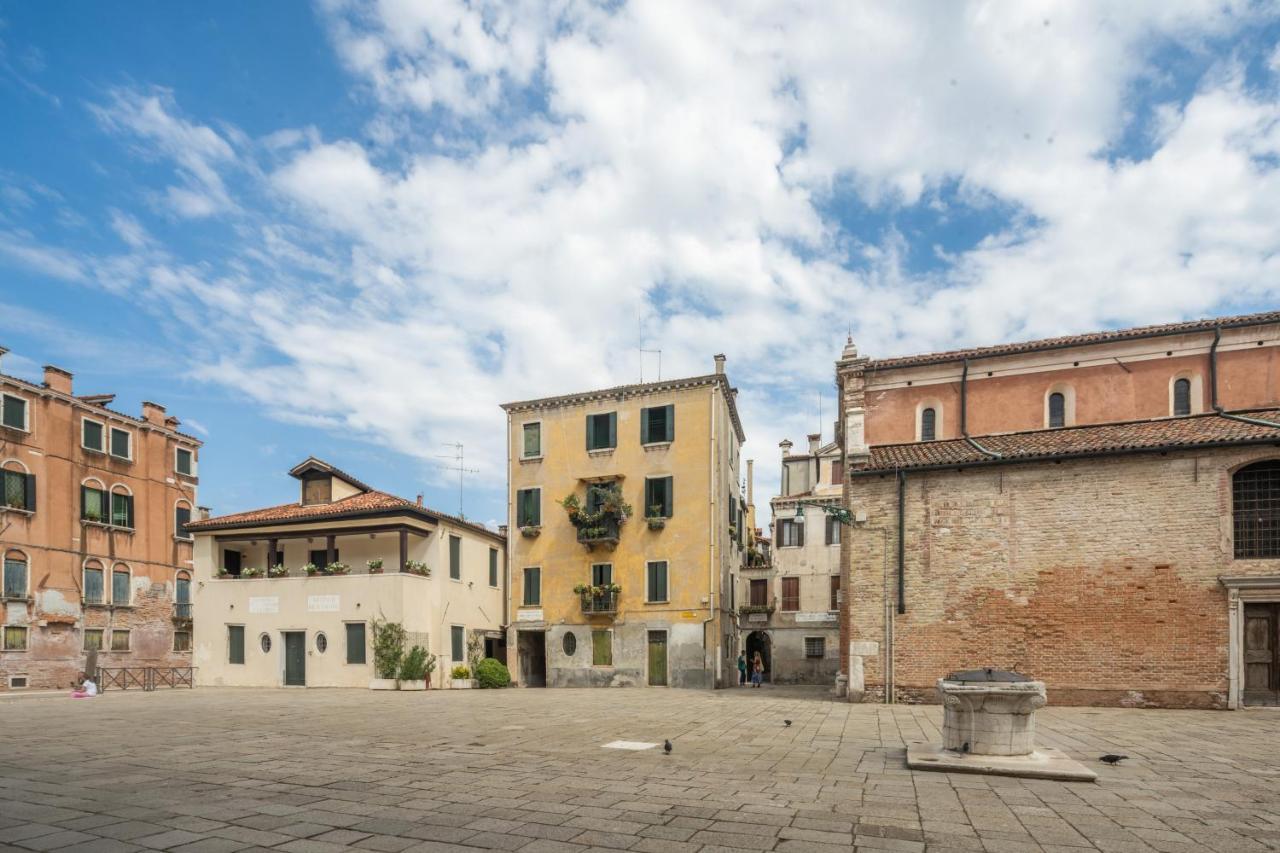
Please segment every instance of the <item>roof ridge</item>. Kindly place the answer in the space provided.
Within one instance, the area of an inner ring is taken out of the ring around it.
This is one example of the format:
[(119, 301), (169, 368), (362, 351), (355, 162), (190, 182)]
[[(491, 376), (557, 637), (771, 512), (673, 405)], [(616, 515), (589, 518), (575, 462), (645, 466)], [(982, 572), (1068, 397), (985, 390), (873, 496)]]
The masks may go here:
[(1225, 414), (1236, 414), (1250, 411), (1265, 412), (1273, 412), (1280, 409), (1263, 407), (1256, 409), (1218, 412), (1213, 410), (1183, 415), (1081, 424), (1073, 424), (1061, 427), (1045, 427), (996, 433), (971, 434), (926, 442), (918, 441), (896, 442), (868, 446), (880, 448), (911, 446), (923, 444), (943, 444), (953, 442), (964, 442), (968, 439), (1003, 438), (1044, 433), (1068, 433), (1077, 430), (1114, 426), (1127, 426), (1141, 424), (1175, 422), (1201, 418), (1218, 417)]

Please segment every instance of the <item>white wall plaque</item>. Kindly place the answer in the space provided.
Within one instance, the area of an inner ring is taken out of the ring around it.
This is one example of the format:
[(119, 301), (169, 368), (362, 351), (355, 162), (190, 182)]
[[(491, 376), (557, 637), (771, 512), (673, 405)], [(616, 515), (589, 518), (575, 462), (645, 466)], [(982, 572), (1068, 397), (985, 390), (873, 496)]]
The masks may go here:
[(309, 595), (307, 601), (307, 606), (308, 612), (338, 612), (340, 608), (340, 595)]
[(249, 597), (249, 612), (255, 614), (274, 614), (279, 612), (279, 601), (278, 597), (273, 596), (269, 597)]
[(543, 621), (544, 616), (542, 608), (535, 610), (517, 610), (517, 621), (522, 622), (538, 622)]
[(802, 622), (807, 623), (833, 621), (837, 620), (837, 614), (828, 612), (796, 612), (794, 618), (795, 622), (800, 623)]

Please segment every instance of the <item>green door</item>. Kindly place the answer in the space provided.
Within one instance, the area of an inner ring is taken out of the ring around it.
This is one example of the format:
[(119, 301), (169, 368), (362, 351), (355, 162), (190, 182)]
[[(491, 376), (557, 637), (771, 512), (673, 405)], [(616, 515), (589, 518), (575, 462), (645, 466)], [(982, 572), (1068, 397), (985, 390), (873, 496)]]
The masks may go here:
[(648, 683), (652, 686), (667, 686), (667, 636), (665, 631), (649, 631), (648, 636)]
[(284, 682), (286, 686), (305, 686), (305, 632), (285, 632), (284, 636), (285, 644), (285, 677)]

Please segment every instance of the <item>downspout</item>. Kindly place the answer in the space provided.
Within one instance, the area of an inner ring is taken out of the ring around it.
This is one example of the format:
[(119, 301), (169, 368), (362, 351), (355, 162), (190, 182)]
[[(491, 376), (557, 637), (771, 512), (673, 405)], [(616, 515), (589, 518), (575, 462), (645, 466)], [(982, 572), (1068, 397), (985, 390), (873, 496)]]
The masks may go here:
[(967, 428), (967, 378), (969, 366), (969, 358), (964, 358), (962, 364), (962, 372), (960, 390), (960, 432), (963, 439), (972, 447), (979, 452), (991, 458), (1002, 458), (1002, 454), (988, 449), (969, 436)]
[(708, 617), (703, 621), (704, 667), (712, 676), (712, 689), (717, 686), (720, 654), (716, 654), (716, 662), (714, 672), (709, 665), (708, 656), (711, 650), (707, 632), (709, 625), (714, 622), (716, 615), (716, 580), (718, 576), (716, 561), (716, 545), (718, 514), (718, 505), (716, 494), (718, 484), (717, 471), (718, 464), (716, 434), (716, 389), (720, 385), (714, 385), (709, 394), (710, 418), (709, 457), (709, 497), (710, 501), (709, 546), (709, 576)]
[(1214, 338), (1209, 351), (1209, 366), (1211, 393), (1211, 407), (1219, 416), (1248, 424), (1280, 428), (1280, 423), (1225, 412), (1218, 399), (1217, 366), (1217, 349), (1220, 343), (1221, 331), (1221, 326), (1214, 326)]
[(905, 497), (906, 474), (904, 470), (899, 468), (897, 472), (898, 500), (897, 522), (898, 526), (897, 547), (897, 613), (901, 615), (906, 613), (905, 600)]

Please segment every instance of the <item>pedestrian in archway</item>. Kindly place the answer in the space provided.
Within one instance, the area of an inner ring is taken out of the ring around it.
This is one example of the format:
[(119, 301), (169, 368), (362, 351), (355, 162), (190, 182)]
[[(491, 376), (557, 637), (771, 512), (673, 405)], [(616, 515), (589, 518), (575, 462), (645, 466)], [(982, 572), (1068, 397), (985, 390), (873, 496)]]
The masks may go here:
[(748, 667), (745, 652), (740, 652), (737, 661), (737, 667), (739, 674), (739, 687), (745, 687), (747, 682), (747, 673)]
[(760, 653), (757, 651), (754, 656), (752, 667), (752, 682), (754, 687), (759, 688), (763, 679), (764, 665)]

